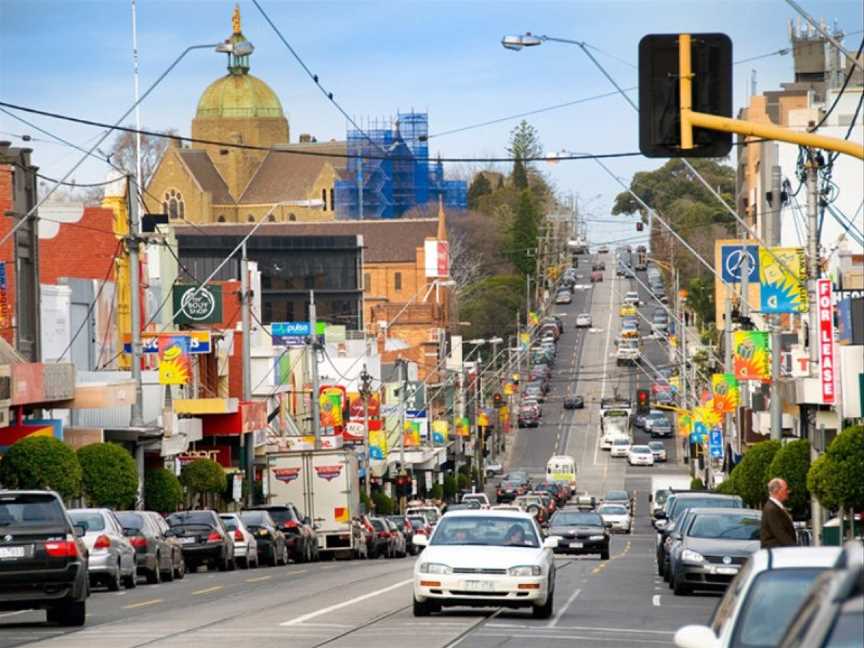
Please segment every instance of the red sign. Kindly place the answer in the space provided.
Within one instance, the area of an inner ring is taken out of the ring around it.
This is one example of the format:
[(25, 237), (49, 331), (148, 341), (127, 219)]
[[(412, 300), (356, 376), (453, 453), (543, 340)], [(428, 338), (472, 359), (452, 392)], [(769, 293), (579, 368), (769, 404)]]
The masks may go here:
[(274, 476), (277, 480), (285, 482), (290, 482), (298, 478), (300, 470), (300, 468), (274, 468), (273, 471)]
[(318, 476), (328, 481), (330, 481), (338, 477), (342, 471), (342, 465), (337, 464), (335, 465), (316, 466), (315, 469)]
[(822, 391), (822, 403), (832, 405), (835, 401), (835, 375), (832, 287), (830, 279), (819, 279), (817, 283), (818, 344), (819, 348), (819, 368)]

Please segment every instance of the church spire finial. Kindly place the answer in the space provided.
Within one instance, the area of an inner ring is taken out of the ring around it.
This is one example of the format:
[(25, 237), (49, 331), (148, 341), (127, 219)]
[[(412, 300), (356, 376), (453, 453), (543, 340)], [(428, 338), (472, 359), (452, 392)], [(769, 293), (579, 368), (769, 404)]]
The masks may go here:
[(232, 16), (232, 32), (235, 36), (241, 34), (241, 18), (239, 4), (235, 4)]

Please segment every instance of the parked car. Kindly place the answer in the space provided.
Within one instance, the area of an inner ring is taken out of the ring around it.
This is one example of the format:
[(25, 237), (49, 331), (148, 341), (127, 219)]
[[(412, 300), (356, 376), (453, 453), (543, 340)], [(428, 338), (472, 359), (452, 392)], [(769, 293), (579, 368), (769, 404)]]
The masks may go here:
[(484, 493), (478, 493), (467, 493), (462, 495), (461, 500), (462, 503), (465, 503), (469, 501), (476, 501), (480, 503), (482, 508), (487, 508), (491, 505), (488, 496)]
[(604, 503), (597, 507), (596, 511), (602, 518), (604, 522), (613, 533), (631, 533), (632, 529), (632, 518), (629, 508), (621, 504), (612, 504)]
[(369, 558), (373, 559), (381, 557), (387, 558), (391, 558), (395, 556), (396, 541), (385, 519), (376, 517), (370, 517), (369, 521), (374, 530), (374, 534), (371, 547), (369, 550)]
[(285, 535), (269, 512), (265, 510), (245, 510), (240, 512), (240, 518), (247, 530), (254, 538), (256, 544), (255, 555), (255, 567), (259, 567), (262, 557), (269, 566), (276, 566), (280, 563), (288, 564), (289, 554)]
[(136, 550), (124, 534), (123, 527), (112, 510), (104, 508), (69, 509), (69, 516), (75, 526), (83, 527), (85, 531), (82, 539), (88, 550), (88, 570), (91, 584), (99, 584), (107, 586), (110, 591), (119, 591), (121, 584), (128, 588), (134, 588), (137, 584)]
[[(406, 515), (407, 520), (410, 522), (415, 536), (423, 535), (427, 537), (431, 536), (432, 531), (432, 527), (423, 515)], [(419, 550), (418, 546), (414, 543), (414, 549), (416, 553)]]
[(260, 563), (257, 541), (252, 533), (246, 526), (238, 513), (227, 513), (219, 515), (226, 529), (233, 538), (235, 558), (243, 568), (259, 567)]
[(74, 526), (59, 496), (52, 491), (24, 491), (2, 490), (0, 494), (0, 521), (5, 539), (0, 550), (0, 610), (12, 611), (34, 609), (46, 610), (48, 622), (66, 626), (83, 626), (86, 619), (86, 604), (89, 593), (88, 550), (82, 539), (85, 529), (81, 526)]
[(556, 512), (549, 521), (548, 537), (558, 537), (558, 542), (552, 552), (563, 554), (599, 554), (601, 560), (609, 560), (610, 536), (606, 525), (601, 515), (595, 512), (586, 512), (567, 509)]
[(283, 505), (268, 505), (252, 507), (248, 510), (256, 510), (267, 511), (283, 534), (290, 558), (295, 562), (299, 563), (317, 560), (318, 548), (317, 538), (310, 521), (303, 518), (295, 506), (291, 503)]
[(709, 625), (690, 625), (680, 628), (673, 638), (678, 648), (730, 648), (734, 646), (777, 646), (818, 577), (834, 566), (841, 551), (841, 547), (786, 547), (774, 549), (762, 549), (753, 554), (729, 586), (715, 610)]
[[(628, 464), (632, 466), (639, 465), (644, 465), (653, 466), (655, 461), (652, 449), (647, 445), (634, 445), (629, 448), (627, 455)], [(613, 444), (613, 451), (614, 449), (614, 442)]]
[(576, 322), (576, 328), (590, 328), (592, 325), (592, 317), (590, 313), (582, 313), (577, 315)]
[(176, 538), (182, 547), (187, 569), (193, 572), (201, 565), (206, 565), (208, 569), (217, 568), (222, 571), (230, 571), (236, 568), (233, 540), (216, 512), (211, 510), (196, 510), (172, 513), (165, 519), (170, 527), (168, 534)]
[(648, 443), (648, 446), (651, 450), (653, 454), (655, 463), (658, 462), (667, 462), (667, 451), (663, 442), (659, 441), (652, 441)]
[(169, 528), (159, 513), (148, 511), (120, 511), (116, 514), (126, 536), (134, 549), (138, 575), (144, 576), (149, 584), (157, 584), (164, 580), (169, 582), (177, 578), (182, 579), (185, 575), (185, 564), (181, 547), (175, 538), (165, 535)]
[(389, 528), (391, 533), (391, 537), (393, 541), (393, 552), (391, 557), (398, 558), (402, 558), (406, 557), (408, 553), (406, 541), (401, 525), (398, 525), (386, 517), (381, 518)]
[(593, 271), (590, 276), (591, 277), (591, 281), (592, 283), (596, 283), (603, 282), (603, 272), (599, 271)]
[(386, 519), (397, 526), (401, 532), (405, 540), (406, 550), (407, 554), (415, 555), (416, 549), (413, 543), (413, 538), (415, 531), (411, 521), (406, 516), (398, 515), (391, 515), (386, 517)]
[(555, 298), (555, 304), (570, 304), (572, 301), (572, 296), (569, 290), (565, 290), (567, 291), (562, 291), (558, 292)]

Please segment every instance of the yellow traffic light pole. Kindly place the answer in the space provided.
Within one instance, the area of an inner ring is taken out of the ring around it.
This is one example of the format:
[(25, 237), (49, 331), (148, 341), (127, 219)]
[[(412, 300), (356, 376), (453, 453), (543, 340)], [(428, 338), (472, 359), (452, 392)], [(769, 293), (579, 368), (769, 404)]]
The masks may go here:
[(679, 34), (679, 43), (680, 136), (682, 149), (693, 149), (693, 127), (699, 127), (717, 131), (727, 132), (819, 148), (840, 153), (844, 153), (864, 160), (864, 145), (837, 138), (823, 136), (812, 133), (794, 131), (777, 126), (734, 119), (692, 111), (692, 91), (691, 36), (687, 34)]

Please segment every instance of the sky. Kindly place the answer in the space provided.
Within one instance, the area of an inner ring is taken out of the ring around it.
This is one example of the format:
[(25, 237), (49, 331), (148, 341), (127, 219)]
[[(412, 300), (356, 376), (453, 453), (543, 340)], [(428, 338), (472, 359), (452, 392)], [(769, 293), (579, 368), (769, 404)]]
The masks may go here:
[[(636, 87), (637, 42), (647, 33), (724, 32), (733, 40), (733, 61), (770, 53), (789, 46), (788, 21), (798, 16), (784, 0), (572, 0), (559, 2), (500, 0), (299, 1), (259, 0), (264, 9), (298, 54), (349, 114), (363, 123), (411, 110), (430, 112), (430, 154), (451, 157), (505, 156), (509, 133), (518, 119), (437, 137), (433, 134), (610, 92), (615, 90), (577, 46), (552, 43), (514, 53), (501, 47), (502, 35), (529, 32), (585, 42), (616, 81), (624, 88)], [(116, 121), (133, 103), (131, 0), (0, 0), (0, 101), (107, 122)], [(240, 0), (244, 33), (255, 46), (250, 72), (267, 82), (280, 98), (290, 123), (292, 142), (303, 132), (322, 140), (345, 138), (346, 121), (318, 90), (250, 0)], [(147, 88), (187, 46), (218, 42), (230, 35), (233, 0), (137, 0), (141, 88)], [(531, 116), (547, 154), (562, 151), (605, 153), (638, 152), (638, 118), (620, 96), (610, 96)], [(141, 105), (142, 125), (155, 129), (175, 129), (186, 136), (203, 88), (225, 73), (225, 55), (200, 49), (189, 53)], [(538, 165), (562, 195), (576, 195), (592, 231), (608, 239), (634, 236), (634, 220), (609, 215), (620, 186), (591, 160)], [(21, 134), (32, 134), (33, 160), (45, 175), (61, 178), (82, 155), (0, 112), (0, 137), (21, 146)], [(792, 57), (775, 55), (735, 66), (735, 112), (744, 104), (754, 69), (759, 93), (792, 78)], [(858, 0), (799, 0), (805, 9), (850, 33), (864, 29), (864, 5)], [(43, 117), (21, 114), (29, 121), (85, 148), (95, 142), (99, 130)], [(608, 160), (607, 165), (626, 183), (635, 171), (654, 169), (664, 162), (639, 157)], [(108, 167), (89, 159), (72, 175), (79, 184), (104, 180)], [(481, 165), (449, 165), (449, 174), (463, 176)], [(861, 34), (847, 37), (844, 44), (854, 51)]]

